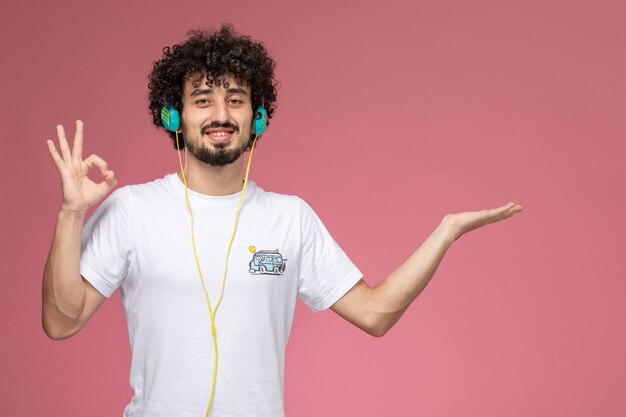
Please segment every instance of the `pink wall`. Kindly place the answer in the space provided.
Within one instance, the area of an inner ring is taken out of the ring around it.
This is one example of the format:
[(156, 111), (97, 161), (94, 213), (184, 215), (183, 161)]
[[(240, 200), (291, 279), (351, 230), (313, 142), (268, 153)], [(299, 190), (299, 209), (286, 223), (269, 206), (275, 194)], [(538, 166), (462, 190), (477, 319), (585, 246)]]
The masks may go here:
[(6, 0), (0, 4), (2, 95), (0, 111), (4, 127), (2, 163), (2, 269), (0, 313), (0, 416), (120, 416), (130, 397), (128, 337), (118, 292), (107, 301), (81, 333), (61, 343), (47, 339), (41, 327), (41, 278), (61, 200), (59, 181), (44, 140), (54, 137), (57, 122), (70, 128), (78, 117), (85, 122), (85, 155), (96, 153), (107, 159), (122, 185), (150, 180), (176, 170), (179, 164), (167, 138), (150, 125), (146, 104), (146, 76), (163, 46), (182, 40), (187, 29), (227, 21), (265, 43), (278, 61), (279, 110), (255, 158), (251, 176), (266, 189), (303, 196), (316, 210), (340, 244), (363, 271), (370, 286), (381, 281), (426, 238), (446, 213), (495, 207), (515, 200), (525, 210), (511, 219), (464, 236), (452, 246), (432, 282), (384, 339), (372, 338), (329, 311), (314, 316), (300, 301), (287, 354), (285, 402), (288, 416), (611, 416), (626, 415), (626, 284), (624, 268), (626, 57), (623, 1), (524, 1), (284, 2), (272, 1), (186, 2), (170, 10), (171, 1), (45, 2)]

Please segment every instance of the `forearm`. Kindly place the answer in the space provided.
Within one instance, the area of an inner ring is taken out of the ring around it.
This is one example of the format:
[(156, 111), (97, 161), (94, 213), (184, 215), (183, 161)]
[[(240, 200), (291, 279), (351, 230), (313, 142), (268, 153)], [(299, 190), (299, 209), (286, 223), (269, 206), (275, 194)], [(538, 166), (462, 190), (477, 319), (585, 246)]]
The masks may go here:
[(414, 253), (382, 282), (373, 288), (371, 292), (370, 307), (376, 320), (377, 333), (383, 335), (396, 323), (407, 308), (426, 286), (434, 274), (442, 259), (448, 249), (457, 237), (454, 231), (443, 221)]
[(85, 217), (85, 213), (66, 212), (62, 210), (58, 215), (55, 233), (43, 275), (42, 294), (42, 325), (46, 333), (51, 337), (55, 337), (72, 328), (82, 312), (85, 302), (85, 288), (80, 272), (80, 253), (81, 239)]

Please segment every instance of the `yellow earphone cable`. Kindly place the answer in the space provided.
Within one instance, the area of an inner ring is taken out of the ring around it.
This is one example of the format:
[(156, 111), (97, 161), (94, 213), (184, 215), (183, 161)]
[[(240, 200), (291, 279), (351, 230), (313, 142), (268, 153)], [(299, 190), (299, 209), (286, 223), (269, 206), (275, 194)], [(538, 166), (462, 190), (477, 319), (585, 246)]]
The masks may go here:
[(213, 339), (215, 353), (214, 362), (214, 371), (211, 392), (208, 406), (204, 417), (208, 417), (212, 405), (214, 394), (216, 381), (218, 360), (218, 348), (216, 336), (215, 314), (221, 302), (225, 286), (225, 282), (227, 274), (229, 257), (235, 234), (237, 227), (237, 222), (246, 187), (248, 182), (249, 171), (255, 145), (258, 135), (255, 135), (248, 160), (244, 182), (235, 213), (233, 229), (229, 243), (227, 253), (224, 274), (220, 294), (215, 309), (212, 309), (210, 299), (206, 288), (197, 253), (193, 225), (193, 214), (188, 195), (188, 188), (181, 157), (178, 135), (178, 131), (176, 131), (176, 139), (179, 161), (185, 187), (185, 193), (187, 205), (190, 213), (191, 221), (191, 228), (192, 244), (196, 263), (204, 291), (211, 319), (211, 331)]

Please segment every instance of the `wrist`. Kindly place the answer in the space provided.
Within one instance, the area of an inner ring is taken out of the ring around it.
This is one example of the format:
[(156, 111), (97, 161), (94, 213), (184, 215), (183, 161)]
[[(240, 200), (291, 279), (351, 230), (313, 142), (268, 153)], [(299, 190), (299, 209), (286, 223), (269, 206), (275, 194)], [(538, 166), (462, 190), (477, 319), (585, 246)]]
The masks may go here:
[(83, 221), (86, 215), (86, 210), (73, 210), (66, 208), (62, 208), (59, 213), (58, 217), (63, 219), (75, 221)]
[(445, 216), (441, 223), (439, 224), (438, 229), (440, 229), (440, 232), (450, 244), (459, 238), (463, 233), (459, 229), (454, 223), (449, 221)]

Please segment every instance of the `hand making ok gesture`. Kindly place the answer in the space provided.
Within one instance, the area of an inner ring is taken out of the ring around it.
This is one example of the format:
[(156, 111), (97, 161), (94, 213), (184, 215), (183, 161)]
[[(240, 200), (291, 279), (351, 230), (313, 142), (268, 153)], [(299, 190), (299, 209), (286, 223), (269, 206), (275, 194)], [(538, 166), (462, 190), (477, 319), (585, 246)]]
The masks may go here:
[[(108, 169), (107, 162), (93, 153), (83, 161), (82, 157), (83, 141), (83, 121), (76, 120), (76, 130), (72, 152), (68, 145), (63, 126), (58, 124), (57, 131), (61, 155), (57, 151), (52, 140), (47, 140), (48, 148), (54, 162), (59, 172), (62, 186), (63, 200), (62, 210), (74, 212), (86, 212), (88, 208), (95, 204), (107, 194), (117, 183), (114, 172)], [(104, 177), (104, 181), (96, 183), (89, 178), (87, 174), (96, 165)]]

